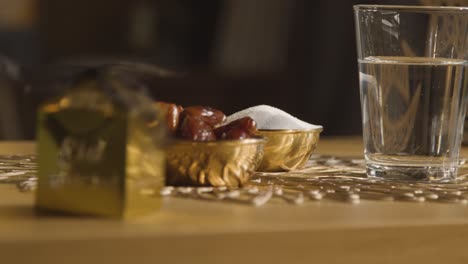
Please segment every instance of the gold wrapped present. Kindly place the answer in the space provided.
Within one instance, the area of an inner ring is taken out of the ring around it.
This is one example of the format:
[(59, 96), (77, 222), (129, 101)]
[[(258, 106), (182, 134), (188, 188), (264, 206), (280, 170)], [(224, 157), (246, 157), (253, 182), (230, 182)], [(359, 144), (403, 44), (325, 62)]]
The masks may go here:
[(163, 147), (165, 130), (152, 100), (143, 93), (132, 89), (131, 77), (121, 75), (118, 67), (108, 67), (90, 70), (83, 74), (65, 90), (63, 94), (40, 108), (38, 118), (38, 187), (36, 201), (37, 208), (42, 211), (55, 211), (68, 213), (123, 218), (154, 212), (160, 205), (159, 190), (164, 185), (165, 159)]

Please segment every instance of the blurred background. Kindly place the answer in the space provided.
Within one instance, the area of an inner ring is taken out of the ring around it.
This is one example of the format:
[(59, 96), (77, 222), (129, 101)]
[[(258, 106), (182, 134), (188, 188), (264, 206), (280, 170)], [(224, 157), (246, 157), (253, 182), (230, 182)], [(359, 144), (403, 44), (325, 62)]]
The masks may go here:
[(149, 63), (180, 73), (177, 77), (166, 78), (162, 76), (153, 80), (152, 93), (157, 99), (187, 105), (206, 105), (218, 108), (229, 114), (253, 105), (268, 104), (284, 110), (308, 122), (324, 126), (324, 135), (356, 135), (361, 133), (360, 106), (356, 62), (352, 4), (468, 5), (468, 1), (410, 0), (355, 1), (351, 0), (329, 1), (289, 0), (154, 0), (0, 0), (0, 139), (34, 139), (34, 123), (37, 105), (53, 93), (49, 80), (51, 71), (57, 71), (57, 65), (72, 63), (85, 64), (91, 61), (126, 60)]

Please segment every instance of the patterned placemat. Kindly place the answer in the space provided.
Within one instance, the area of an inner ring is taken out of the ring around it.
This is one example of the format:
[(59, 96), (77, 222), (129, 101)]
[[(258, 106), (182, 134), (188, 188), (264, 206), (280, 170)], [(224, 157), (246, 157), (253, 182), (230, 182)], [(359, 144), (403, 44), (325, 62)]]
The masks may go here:
[[(366, 177), (364, 160), (357, 158), (342, 158), (327, 156), (314, 155), (304, 169), (290, 172), (272, 173), (263, 173), (259, 172), (254, 174), (249, 184), (241, 188), (211, 187), (178, 187), (168, 186), (162, 189), (161, 195), (165, 197), (174, 197), (219, 202), (238, 203), (256, 206), (260, 206), (268, 202), (284, 202), (290, 204), (299, 204), (327, 200), (357, 204), (362, 200), (450, 203), (468, 204), (468, 167), (463, 161), (459, 170), (459, 182), (447, 184), (406, 182), (400, 181), (386, 181)], [(9, 156), (0, 156), (0, 184), (16, 184), (19, 190), (24, 192), (35, 190), (37, 181), (36, 174), (37, 168), (35, 156), (24, 156), (13, 155)]]
[(36, 185), (37, 173), (37, 168), (36, 157), (32, 155), (0, 155), (0, 184), (17, 184), (19, 191), (27, 191), (35, 189)]
[(363, 200), (386, 201), (425, 202), (468, 204), (468, 183), (465, 179), (468, 175), (468, 167), (465, 162), (461, 162), (459, 172), (459, 181), (455, 183), (421, 183), (402, 181), (386, 181), (374, 178), (367, 178), (364, 160), (356, 158), (342, 158), (314, 155), (304, 169), (290, 172), (272, 173), (256, 173), (247, 186), (237, 189), (205, 187), (167, 187), (161, 192), (163, 196), (181, 197), (185, 198), (239, 203), (260, 206), (268, 202), (277, 201), (285, 202), (289, 204), (301, 204), (307, 202), (315, 202), (325, 200), (358, 204)]

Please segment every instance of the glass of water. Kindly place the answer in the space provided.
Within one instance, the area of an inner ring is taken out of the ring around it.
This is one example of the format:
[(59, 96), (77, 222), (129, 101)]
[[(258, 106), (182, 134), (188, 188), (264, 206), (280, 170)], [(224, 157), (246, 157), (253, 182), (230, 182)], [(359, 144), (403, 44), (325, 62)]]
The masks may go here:
[(463, 135), (463, 128), (467, 99), (468, 19), (468, 8), (454, 7), (359, 5), (354, 6), (356, 30), (365, 156), (368, 175), (386, 179), (436, 181), (455, 181), (459, 162), (459, 152)]

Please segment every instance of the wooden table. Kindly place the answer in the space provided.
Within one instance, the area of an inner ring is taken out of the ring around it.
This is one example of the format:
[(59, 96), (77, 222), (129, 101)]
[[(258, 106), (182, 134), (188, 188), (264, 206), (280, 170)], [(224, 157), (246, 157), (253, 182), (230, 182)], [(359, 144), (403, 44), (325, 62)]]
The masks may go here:
[[(364, 201), (356, 205), (326, 201), (294, 206), (286, 204), (268, 204), (260, 208), (238, 205), (170, 198), (165, 200), (162, 209), (147, 217), (129, 221), (124, 221), (56, 216), (39, 217), (33, 214), (33, 193), (19, 193), (14, 186), (3, 184), (0, 188), (0, 263), (142, 263), (327, 263), (468, 263), (468, 209), (467, 205)], [(362, 148), (359, 138), (326, 138), (321, 140), (317, 153), (324, 154), (361, 156)], [(34, 142), (6, 142), (0, 144), (0, 154), (11, 153), (34, 153)], [(463, 155), (468, 155), (468, 148), (463, 148)]]

